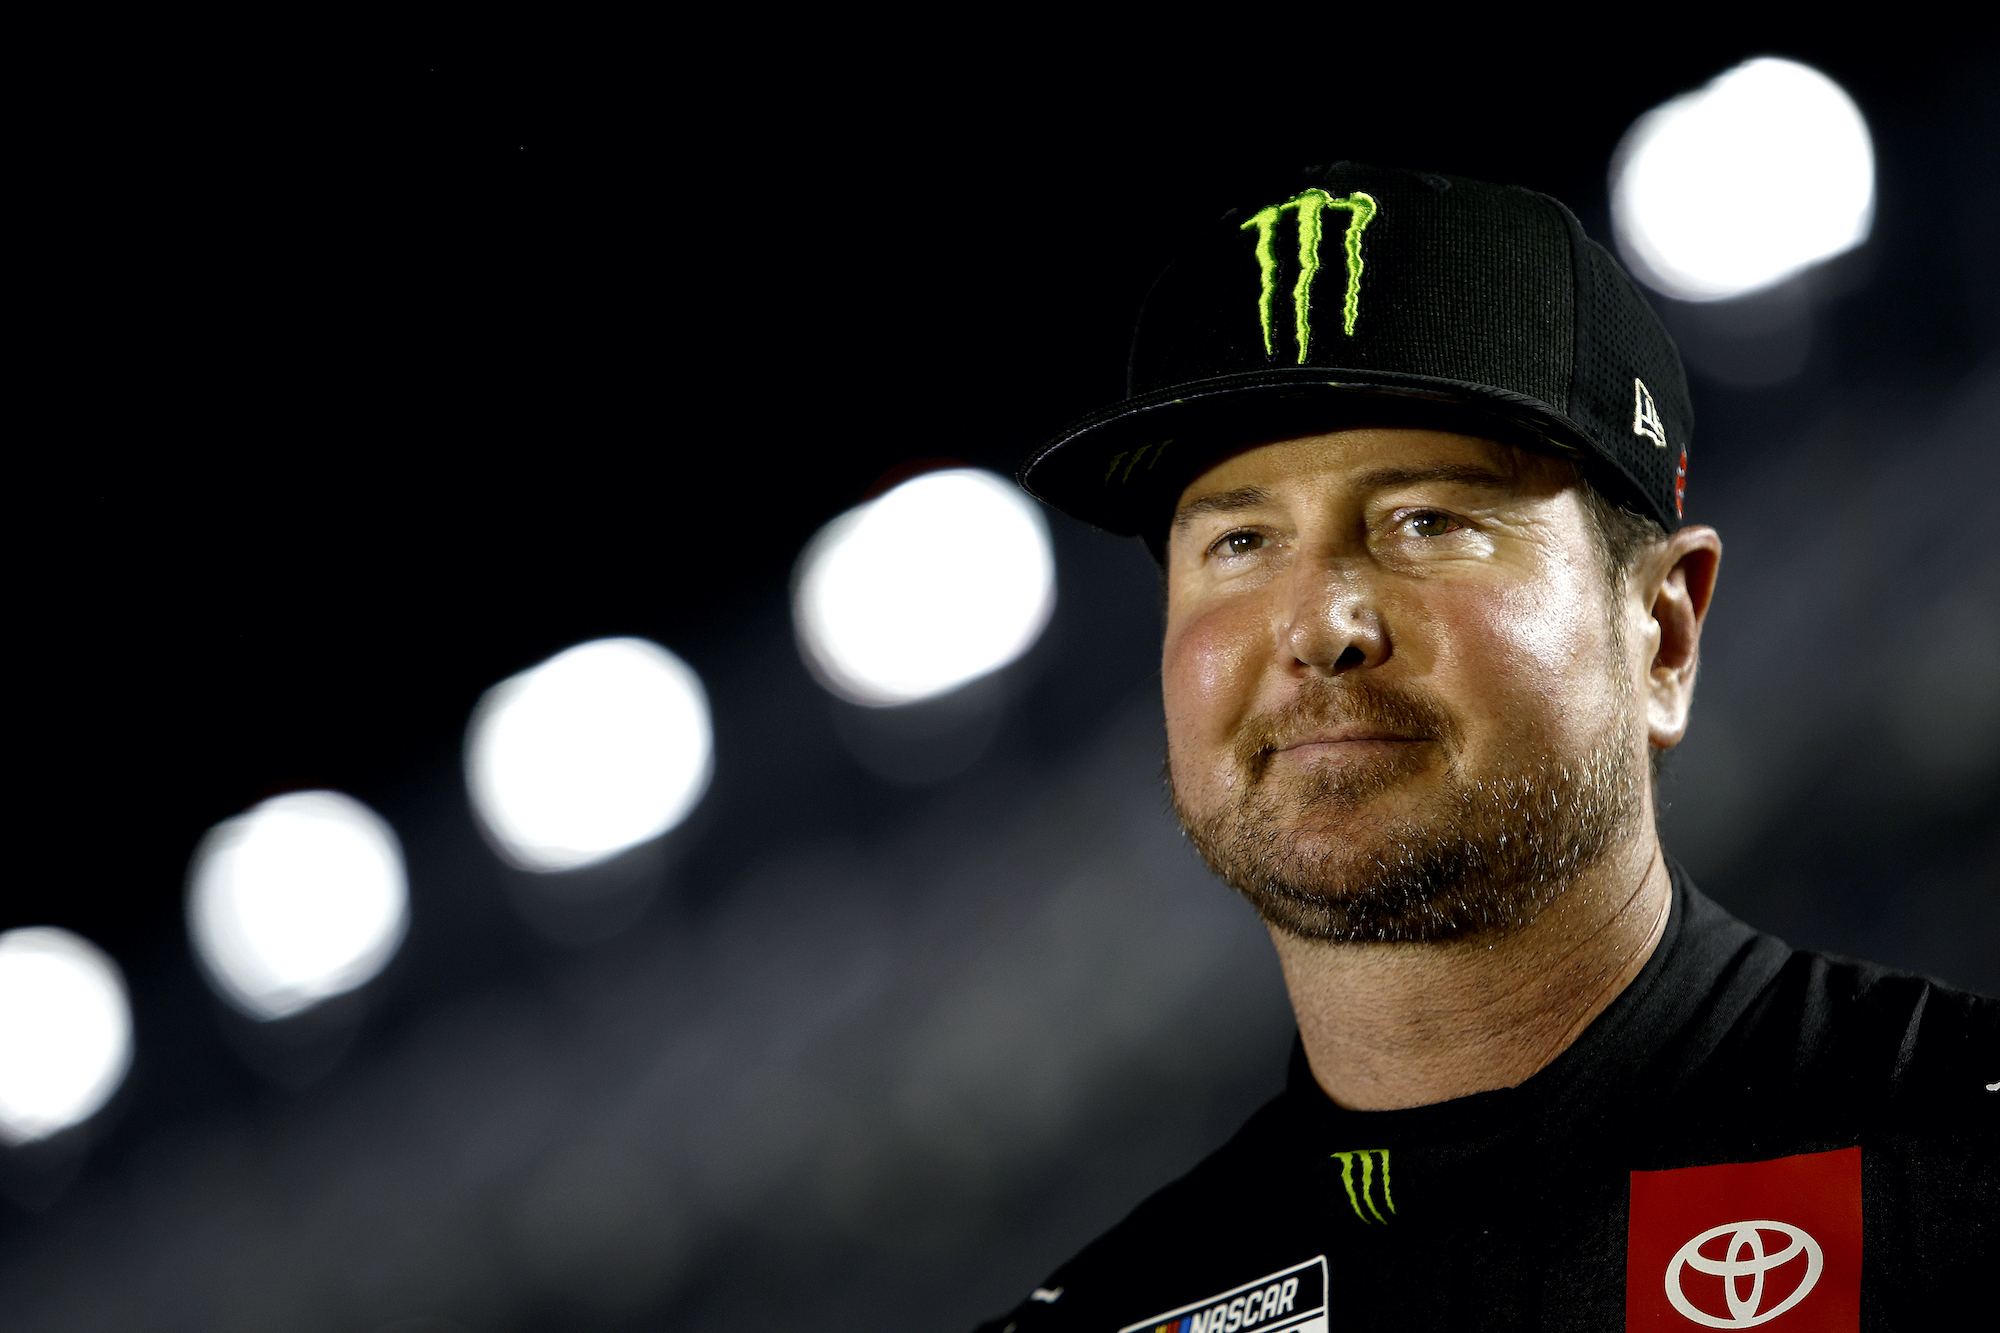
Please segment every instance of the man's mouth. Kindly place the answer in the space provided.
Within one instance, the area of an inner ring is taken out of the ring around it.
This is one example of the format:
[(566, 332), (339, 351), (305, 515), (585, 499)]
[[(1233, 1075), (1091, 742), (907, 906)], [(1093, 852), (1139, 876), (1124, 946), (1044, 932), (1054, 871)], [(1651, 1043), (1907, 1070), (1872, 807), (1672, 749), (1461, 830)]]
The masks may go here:
[(1287, 754), (1297, 758), (1306, 758), (1318, 754), (1356, 752), (1378, 746), (1399, 746), (1421, 743), (1431, 738), (1399, 733), (1375, 727), (1356, 725), (1321, 730), (1288, 740), (1271, 748), (1270, 755)]
[(1375, 726), (1355, 725), (1319, 730), (1289, 738), (1263, 751), (1250, 770), (1252, 782), (1261, 781), (1271, 770), (1296, 775), (1318, 772), (1337, 772), (1354, 767), (1371, 769), (1382, 764), (1398, 766), (1414, 757), (1419, 747), (1431, 743), (1433, 739)]
[(1416, 691), (1400, 692), (1362, 682), (1336, 691), (1328, 682), (1308, 681), (1288, 703), (1246, 720), (1236, 740), (1235, 753), (1241, 775), (1253, 786), (1271, 769), (1295, 776), (1317, 773), (1330, 780), (1343, 772), (1359, 780), (1364, 773), (1411, 771), (1450, 756), (1457, 748), (1457, 730), (1447, 711)]

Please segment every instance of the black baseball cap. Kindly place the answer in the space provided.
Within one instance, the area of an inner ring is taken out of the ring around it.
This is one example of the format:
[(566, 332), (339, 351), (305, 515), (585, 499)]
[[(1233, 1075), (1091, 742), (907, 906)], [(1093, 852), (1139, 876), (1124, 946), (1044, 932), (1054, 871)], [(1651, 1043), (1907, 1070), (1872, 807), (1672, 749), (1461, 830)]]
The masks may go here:
[(1142, 310), (1131, 349), (1127, 398), (1077, 422), (1030, 456), (1017, 473), (1022, 486), (1051, 505), (1116, 534), (1145, 536), (1156, 549), (1186, 484), (1226, 455), (1259, 442), (1359, 425), (1409, 425), (1461, 431), (1571, 456), (1600, 493), (1673, 529), (1681, 522), (1692, 413), (1679, 352), (1635, 283), (1560, 202), (1532, 190), (1434, 174), (1341, 162), (1306, 170), (1298, 179), (1229, 211), (1158, 279)]

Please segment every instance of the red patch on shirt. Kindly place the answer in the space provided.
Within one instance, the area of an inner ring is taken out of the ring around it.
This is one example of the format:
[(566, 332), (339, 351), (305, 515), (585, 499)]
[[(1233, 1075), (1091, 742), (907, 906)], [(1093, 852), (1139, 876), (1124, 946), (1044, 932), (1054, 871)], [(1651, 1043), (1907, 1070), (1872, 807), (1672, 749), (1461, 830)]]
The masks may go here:
[(1775, 1333), (1854, 1333), (1858, 1330), (1862, 1242), (1860, 1147), (1754, 1162), (1632, 1173), (1627, 1265), (1626, 1330), (1641, 1330), (1764, 1327)]

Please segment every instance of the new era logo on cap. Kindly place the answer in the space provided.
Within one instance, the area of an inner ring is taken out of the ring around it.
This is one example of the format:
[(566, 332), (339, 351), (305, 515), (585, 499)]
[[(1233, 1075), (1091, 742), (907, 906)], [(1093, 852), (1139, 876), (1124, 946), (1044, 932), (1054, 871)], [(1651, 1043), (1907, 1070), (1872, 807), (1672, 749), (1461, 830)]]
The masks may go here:
[(1654, 399), (1643, 380), (1634, 377), (1635, 399), (1633, 433), (1651, 440), (1658, 447), (1663, 449), (1667, 447), (1665, 428), (1660, 419)]

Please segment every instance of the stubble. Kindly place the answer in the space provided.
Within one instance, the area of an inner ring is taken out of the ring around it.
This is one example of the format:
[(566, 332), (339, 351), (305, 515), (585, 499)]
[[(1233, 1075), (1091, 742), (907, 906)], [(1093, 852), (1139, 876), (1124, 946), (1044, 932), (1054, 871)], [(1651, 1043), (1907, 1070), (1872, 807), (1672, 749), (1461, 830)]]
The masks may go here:
[[(1644, 809), (1632, 718), (1622, 708), (1579, 753), (1561, 754), (1527, 736), (1487, 771), (1466, 772), (1461, 735), (1447, 709), (1422, 691), (1365, 681), (1320, 678), (1308, 681), (1289, 707), (1248, 720), (1234, 747), (1235, 795), (1224, 807), (1203, 816), (1190, 812), (1168, 771), (1169, 791), (1182, 828), (1215, 873), (1248, 899), (1270, 925), (1301, 938), (1339, 942), (1434, 942), (1513, 930), (1527, 924), (1613, 846), (1619, 835)], [(1424, 740), (1366, 762), (1332, 765), (1299, 774), (1273, 774), (1272, 758), (1285, 741), (1323, 727), (1353, 722)], [(1378, 798), (1441, 764), (1439, 788), (1412, 813), (1388, 814), (1371, 809)]]

